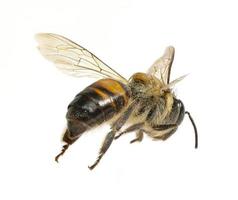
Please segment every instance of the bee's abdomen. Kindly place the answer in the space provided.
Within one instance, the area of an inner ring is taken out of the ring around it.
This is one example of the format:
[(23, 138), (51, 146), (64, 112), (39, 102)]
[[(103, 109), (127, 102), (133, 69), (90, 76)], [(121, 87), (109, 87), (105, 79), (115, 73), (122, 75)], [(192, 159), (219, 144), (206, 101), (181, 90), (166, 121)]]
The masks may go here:
[(68, 133), (64, 136), (63, 140), (69, 143), (73, 143), (83, 132), (112, 118), (116, 114), (122, 110), (122, 108), (126, 106), (129, 100), (130, 92), (127, 86), (120, 82), (112, 79), (101, 79), (86, 88), (76, 96), (74, 100), (70, 104), (68, 107), (67, 117), (68, 123)]

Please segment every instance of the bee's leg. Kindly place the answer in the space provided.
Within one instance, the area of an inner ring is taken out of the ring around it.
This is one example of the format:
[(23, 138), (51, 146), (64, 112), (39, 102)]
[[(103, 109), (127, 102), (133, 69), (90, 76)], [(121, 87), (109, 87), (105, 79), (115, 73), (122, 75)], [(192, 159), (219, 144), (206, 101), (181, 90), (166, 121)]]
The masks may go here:
[(70, 144), (65, 144), (62, 148), (61, 152), (55, 157), (55, 161), (58, 162), (59, 157), (63, 155), (68, 148)]
[(165, 140), (169, 138), (170, 136), (176, 132), (177, 128), (175, 128), (162, 135), (155, 137), (153, 138), (156, 139)]
[(177, 128), (178, 125), (176, 124), (165, 124), (163, 125), (153, 126), (152, 128), (157, 131), (162, 131), (173, 128)]
[(140, 130), (136, 132), (136, 138), (130, 141), (131, 144), (135, 142), (141, 142), (143, 138), (143, 130)]
[(141, 128), (144, 124), (145, 123), (136, 123), (138, 124), (134, 124), (123, 131), (118, 134), (119, 135), (115, 136), (115, 139), (117, 139), (121, 136), (126, 133), (132, 132)]
[(102, 146), (100, 149), (99, 154), (96, 160), (93, 165), (89, 166), (90, 171), (91, 170), (94, 169), (94, 168), (99, 162), (103, 156), (110, 146), (112, 142), (115, 135), (116, 131), (112, 131), (108, 133), (105, 138)]
[(63, 146), (61, 152), (55, 157), (55, 161), (58, 162), (59, 157), (63, 155), (69, 147), (74, 141), (69, 139), (67, 140), (64, 139), (69, 137), (67, 136), (70, 134), (68, 128), (67, 128), (64, 134), (63, 138), (63, 142), (67, 143), (64, 145)]
[(163, 125), (155, 126), (152, 128), (157, 131), (164, 131), (168, 130), (168, 132), (167, 132), (162, 135), (161, 135), (154, 137), (154, 139), (158, 139), (165, 140), (169, 138), (177, 129), (178, 126), (175, 124), (167, 124)]
[(126, 122), (130, 115), (133, 110), (133, 106), (131, 105), (121, 116), (121, 117), (114, 122), (111, 128), (112, 129), (106, 136), (103, 143), (102, 147), (100, 149), (99, 154), (96, 160), (93, 165), (89, 166), (90, 171), (91, 170), (94, 169), (99, 162), (110, 146), (115, 136), (116, 132), (120, 130), (121, 128)]

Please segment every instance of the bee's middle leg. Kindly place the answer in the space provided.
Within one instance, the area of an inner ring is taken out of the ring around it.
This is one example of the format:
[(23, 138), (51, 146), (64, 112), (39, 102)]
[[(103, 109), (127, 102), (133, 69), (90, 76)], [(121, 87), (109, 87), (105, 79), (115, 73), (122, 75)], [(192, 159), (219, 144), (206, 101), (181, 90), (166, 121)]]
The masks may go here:
[(136, 123), (138, 124), (134, 124), (130, 126), (123, 131), (119, 133), (119, 134), (115, 136), (115, 139), (117, 139), (123, 135), (123, 134), (127, 133), (132, 132), (141, 128), (144, 124), (145, 123)]
[(135, 142), (141, 142), (143, 139), (143, 130), (140, 129), (140, 130), (136, 132), (136, 138), (130, 141), (131, 144)]

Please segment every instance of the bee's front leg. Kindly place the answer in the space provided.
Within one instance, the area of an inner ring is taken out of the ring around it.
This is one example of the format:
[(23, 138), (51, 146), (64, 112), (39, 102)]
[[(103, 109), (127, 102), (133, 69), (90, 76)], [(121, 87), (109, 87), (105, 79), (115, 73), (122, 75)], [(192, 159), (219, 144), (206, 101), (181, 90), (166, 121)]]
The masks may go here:
[(165, 139), (167, 139), (173, 134), (176, 132), (177, 128), (176, 128), (174, 129), (173, 129), (161, 136), (159, 136), (153, 139), (167, 140)]
[(176, 132), (178, 126), (175, 124), (168, 124), (164, 125), (160, 125), (152, 128), (157, 131), (164, 131), (168, 130), (169, 131), (165, 133), (165, 134), (154, 137), (154, 139), (158, 139), (165, 140), (169, 138), (172, 134)]
[(162, 131), (167, 130), (172, 128), (176, 128), (179, 126), (176, 124), (166, 124), (162, 125), (154, 126), (152, 128), (157, 131)]

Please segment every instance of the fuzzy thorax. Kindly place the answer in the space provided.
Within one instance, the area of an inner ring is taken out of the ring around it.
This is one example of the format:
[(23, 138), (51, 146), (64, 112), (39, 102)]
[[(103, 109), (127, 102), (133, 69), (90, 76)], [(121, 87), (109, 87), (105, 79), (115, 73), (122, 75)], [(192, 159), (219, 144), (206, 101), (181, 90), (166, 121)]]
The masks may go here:
[(157, 116), (152, 119), (151, 118), (151, 123), (155, 123), (157, 124), (165, 119), (167, 115), (171, 112), (172, 108), (174, 95), (168, 86), (162, 82), (162, 81), (151, 75), (143, 73), (135, 73), (130, 79), (130, 85), (129, 83), (132, 93), (132, 98), (136, 101), (138, 101), (138, 103), (135, 110), (135, 115), (140, 116), (146, 116), (151, 111), (149, 110), (157, 109)]

